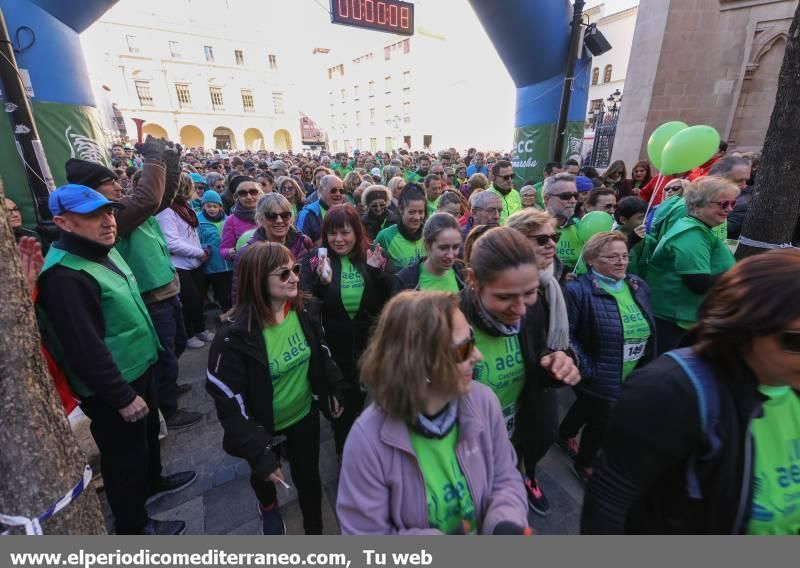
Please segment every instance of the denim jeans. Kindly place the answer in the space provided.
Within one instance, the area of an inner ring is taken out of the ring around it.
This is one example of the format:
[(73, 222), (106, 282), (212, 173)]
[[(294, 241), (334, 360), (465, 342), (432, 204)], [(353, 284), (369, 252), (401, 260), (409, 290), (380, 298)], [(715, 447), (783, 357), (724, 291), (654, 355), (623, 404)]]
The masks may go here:
[(155, 378), (158, 389), (159, 408), (166, 419), (177, 411), (177, 382), (179, 371), (178, 359), (185, 349), (187, 339), (183, 320), (182, 307), (178, 297), (174, 297), (147, 305), (154, 326), (160, 343), (163, 349), (159, 351), (158, 359), (154, 367)]

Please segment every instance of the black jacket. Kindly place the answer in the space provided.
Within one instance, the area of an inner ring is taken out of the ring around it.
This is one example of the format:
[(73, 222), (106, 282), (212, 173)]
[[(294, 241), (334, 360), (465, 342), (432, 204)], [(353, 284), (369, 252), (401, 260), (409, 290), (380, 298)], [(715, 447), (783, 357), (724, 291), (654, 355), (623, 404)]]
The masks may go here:
[[(428, 258), (423, 256), (419, 261), (407, 267), (394, 275), (393, 295), (405, 290), (417, 290), (419, 286), (419, 282), (423, 264)], [(464, 265), (458, 260), (453, 267), (455, 274), (457, 286), (459, 291), (466, 287), (464, 272)]]
[(735, 207), (728, 215), (727, 220), (727, 234), (729, 239), (738, 239), (740, 235), (747, 212), (749, 211), (753, 196), (753, 187), (748, 185), (741, 193), (737, 199)]
[(303, 260), (300, 281), (301, 290), (311, 294), (322, 301), (321, 318), (334, 359), (341, 370), (348, 387), (358, 386), (359, 380), (357, 362), (366, 347), (371, 327), (390, 297), (392, 282), (392, 276), (383, 270), (360, 262), (354, 263), (364, 279), (365, 286), (360, 307), (354, 318), (350, 318), (344, 307), (341, 297), (341, 259), (335, 254), (330, 255), (332, 278), (331, 284), (326, 286), (321, 283), (316, 272), (318, 260), (316, 249)]
[[(247, 460), (256, 476), (264, 479), (279, 466), (274, 429), (272, 380), (269, 373), (267, 353), (262, 331), (256, 320), (253, 312), (249, 311), (235, 320), (229, 320), (217, 332), (209, 351), (206, 388), (214, 400), (223, 431), (223, 448), (229, 454)], [(311, 349), (308, 378), (315, 399), (324, 415), (330, 419), (330, 396), (339, 395), (342, 380), (341, 373), (331, 357), (319, 320), (319, 302), (310, 298), (298, 315), (302, 329)]]
[(761, 415), (764, 398), (757, 390), (758, 383), (748, 366), (737, 354), (725, 353), (715, 362), (707, 361), (716, 372), (719, 397), (719, 424), (716, 430), (722, 447), (707, 464), (700, 460), (696, 469), (703, 498), (690, 499), (687, 488), (687, 468), (692, 457), (704, 455), (706, 440), (701, 425), (697, 394), (688, 377), (673, 359), (663, 356), (631, 375), (625, 383), (609, 423), (603, 448), (585, 494), (581, 532), (588, 534), (743, 534), (748, 523), (752, 497), (753, 475), (753, 447), (750, 431), (750, 422)]
[(398, 217), (387, 208), (386, 215), (379, 219), (374, 218), (368, 213), (361, 217), (361, 221), (366, 231), (369, 240), (373, 241), (377, 235), (382, 229), (390, 227), (398, 223)]

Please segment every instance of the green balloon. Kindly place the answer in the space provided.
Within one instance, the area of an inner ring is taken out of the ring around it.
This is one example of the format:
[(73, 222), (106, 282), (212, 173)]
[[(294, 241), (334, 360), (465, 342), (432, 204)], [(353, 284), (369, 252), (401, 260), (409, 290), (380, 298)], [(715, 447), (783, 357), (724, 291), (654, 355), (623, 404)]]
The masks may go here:
[(666, 175), (670, 175), (689, 171), (705, 163), (719, 150), (720, 136), (715, 128), (705, 125), (696, 125), (677, 132), (667, 143), (662, 153), (662, 165), (661, 172)]
[(614, 221), (611, 215), (603, 211), (593, 211), (588, 213), (578, 222), (577, 231), (577, 235), (581, 241), (585, 243), (593, 236), (598, 233), (603, 232), (610, 231)]
[(672, 137), (680, 131), (689, 127), (686, 123), (679, 121), (671, 121), (661, 125), (653, 131), (648, 141), (647, 150), (650, 161), (657, 170), (661, 170), (662, 164), (662, 153), (665, 146)]

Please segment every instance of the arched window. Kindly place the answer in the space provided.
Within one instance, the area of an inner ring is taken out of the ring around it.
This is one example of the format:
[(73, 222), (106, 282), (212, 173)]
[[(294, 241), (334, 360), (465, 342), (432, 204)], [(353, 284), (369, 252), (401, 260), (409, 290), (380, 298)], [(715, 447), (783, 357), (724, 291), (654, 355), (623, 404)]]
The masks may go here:
[(612, 73), (612, 64), (611, 66), (610, 64), (605, 66), (604, 71), (604, 75), (603, 82), (606, 83), (611, 81)]
[(599, 68), (595, 66), (592, 71), (591, 81), (591, 85), (596, 85), (598, 84), (599, 76)]

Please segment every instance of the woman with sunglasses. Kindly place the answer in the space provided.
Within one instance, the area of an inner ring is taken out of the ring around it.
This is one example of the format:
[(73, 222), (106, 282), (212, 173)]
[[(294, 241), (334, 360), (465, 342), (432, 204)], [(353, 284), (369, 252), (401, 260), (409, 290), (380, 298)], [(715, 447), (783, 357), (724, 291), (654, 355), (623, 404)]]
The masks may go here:
[[(361, 361), (362, 379), (374, 396), (374, 402), (358, 417), (345, 446), (337, 498), (337, 514), (343, 534), (529, 534), (525, 496), (513, 448), (509, 442), (498, 403), (490, 389), (472, 380), (473, 366), (484, 358), (474, 344), (474, 336), (453, 295), (438, 293), (405, 293), (398, 295), (384, 308), (370, 343)], [(427, 325), (414, 325), (423, 320)]]
[(365, 232), (354, 209), (346, 204), (331, 207), (323, 221), (321, 245), (327, 252), (327, 260), (323, 261), (316, 253), (308, 254), (302, 264), (300, 289), (322, 300), (321, 319), (327, 334), (333, 357), (342, 371), (345, 380), (342, 403), (345, 409), (342, 416), (332, 422), (337, 455), (341, 457), (345, 440), (353, 423), (363, 408), (365, 396), (360, 384), (357, 362), (366, 347), (370, 330), (391, 293), (392, 277), (384, 272), (385, 260), (379, 247), (369, 250)]
[[(648, 287), (639, 277), (627, 275), (629, 256), (626, 237), (620, 232), (600, 232), (587, 241), (583, 253), (589, 271), (567, 285), (567, 300), (570, 328), (571, 345), (576, 355), (583, 380), (575, 389), (577, 397), (560, 426), (559, 443), (574, 461), (574, 471), (579, 479), (585, 483), (591, 474), (614, 401), (618, 398), (624, 382), (633, 371), (653, 359), (656, 351), (653, 318)], [(577, 437), (582, 428), (579, 445)]]
[(231, 455), (247, 460), (251, 468), (251, 484), (258, 500), (263, 534), (285, 534), (286, 530), (280, 513), (275, 484), (284, 480), (280, 459), (284, 455), (288, 459), (302, 514), (305, 534), (322, 534), (321, 485), (319, 470), (320, 429), (319, 410), (330, 420), (342, 413), (338, 391), (342, 376), (331, 358), (319, 320), (319, 303), (305, 298), (298, 291), (300, 265), (295, 262), (287, 248), (276, 243), (258, 243), (246, 248), (238, 264), (238, 296), (234, 307), (210, 348), (208, 361), (207, 390), (214, 400), (224, 433), (223, 448)]
[(300, 210), (302, 209), (304, 200), (303, 192), (297, 181), (290, 177), (284, 176), (280, 176), (276, 181), (276, 186), (281, 195), (283, 195), (289, 202), (292, 206), (292, 213), (295, 218)]
[(225, 222), (220, 249), (220, 253), (224, 259), (234, 261), (236, 254), (236, 243), (245, 232), (258, 228), (255, 219), (256, 206), (262, 194), (259, 184), (252, 178), (248, 176), (236, 176), (231, 180), (229, 185), (232, 191), (236, 196), (236, 202)]
[(536, 466), (557, 439), (558, 407), (555, 387), (578, 384), (580, 375), (570, 355), (566, 307), (552, 303), (548, 314), (542, 302), (538, 301), (540, 274), (533, 246), (519, 231), (509, 227), (498, 227), (489, 230), (477, 239), (471, 249), (467, 279), (468, 286), (461, 293), (461, 309), (475, 330), (476, 344), (485, 358), (474, 370), (475, 380), (490, 387), (499, 399), (509, 436), (521, 457), (527, 475), (525, 487), (529, 505), (538, 515), (550, 514), (550, 505), (536, 478)]
[[(255, 215), (256, 229), (243, 235), (244, 242), (240, 239), (241, 244), (237, 256), (243, 253), (249, 245), (260, 242), (272, 242), (286, 246), (290, 251), (293, 257), (298, 263), (302, 263), (306, 256), (313, 248), (313, 243), (310, 238), (297, 230), (294, 226), (292, 208), (288, 200), (279, 193), (274, 192), (262, 196), (257, 205)], [(234, 265), (234, 273), (232, 295), (235, 301), (237, 293), (237, 281), (238, 261)]]
[(696, 179), (686, 190), (684, 199), (688, 215), (678, 220), (661, 239), (647, 264), (646, 279), (651, 289), (658, 341), (659, 354), (683, 345), (687, 331), (697, 322), (697, 311), (700, 304), (717, 279), (733, 265), (735, 261), (728, 246), (711, 230), (726, 221), (728, 213), (734, 208), (740, 188), (725, 179), (710, 176)]
[(423, 227), (427, 214), (427, 200), (423, 189), (418, 184), (407, 184), (400, 195), (398, 203), (398, 223), (380, 231), (376, 237), (375, 242), (380, 245), (387, 255), (392, 264), (391, 269), (396, 272), (414, 263), (424, 256), (425, 252), (424, 243), (422, 236)]
[(426, 256), (396, 274), (395, 293), (404, 290), (427, 291), (439, 291), (457, 294), (465, 287), (465, 277), (463, 273), (463, 264), (458, 258), (461, 243), (461, 229), (456, 218), (447, 213), (435, 213), (426, 222), (423, 228), (423, 237)]
[(391, 214), (388, 207), (392, 199), (390, 191), (385, 187), (381, 185), (372, 185), (363, 192), (362, 197), (362, 202), (367, 209), (366, 214), (361, 217), (361, 222), (365, 229), (369, 241), (372, 242), (380, 231), (395, 224), (397, 220), (395, 216)]
[(584, 501), (582, 532), (596, 534), (799, 534), (800, 510), (797, 506), (798, 440), (800, 436), (800, 315), (800, 253), (796, 250), (774, 250), (746, 258), (723, 275), (700, 306), (697, 324), (691, 332), (692, 347), (665, 354), (631, 376), (617, 402), (609, 424), (598, 463), (588, 485)]

